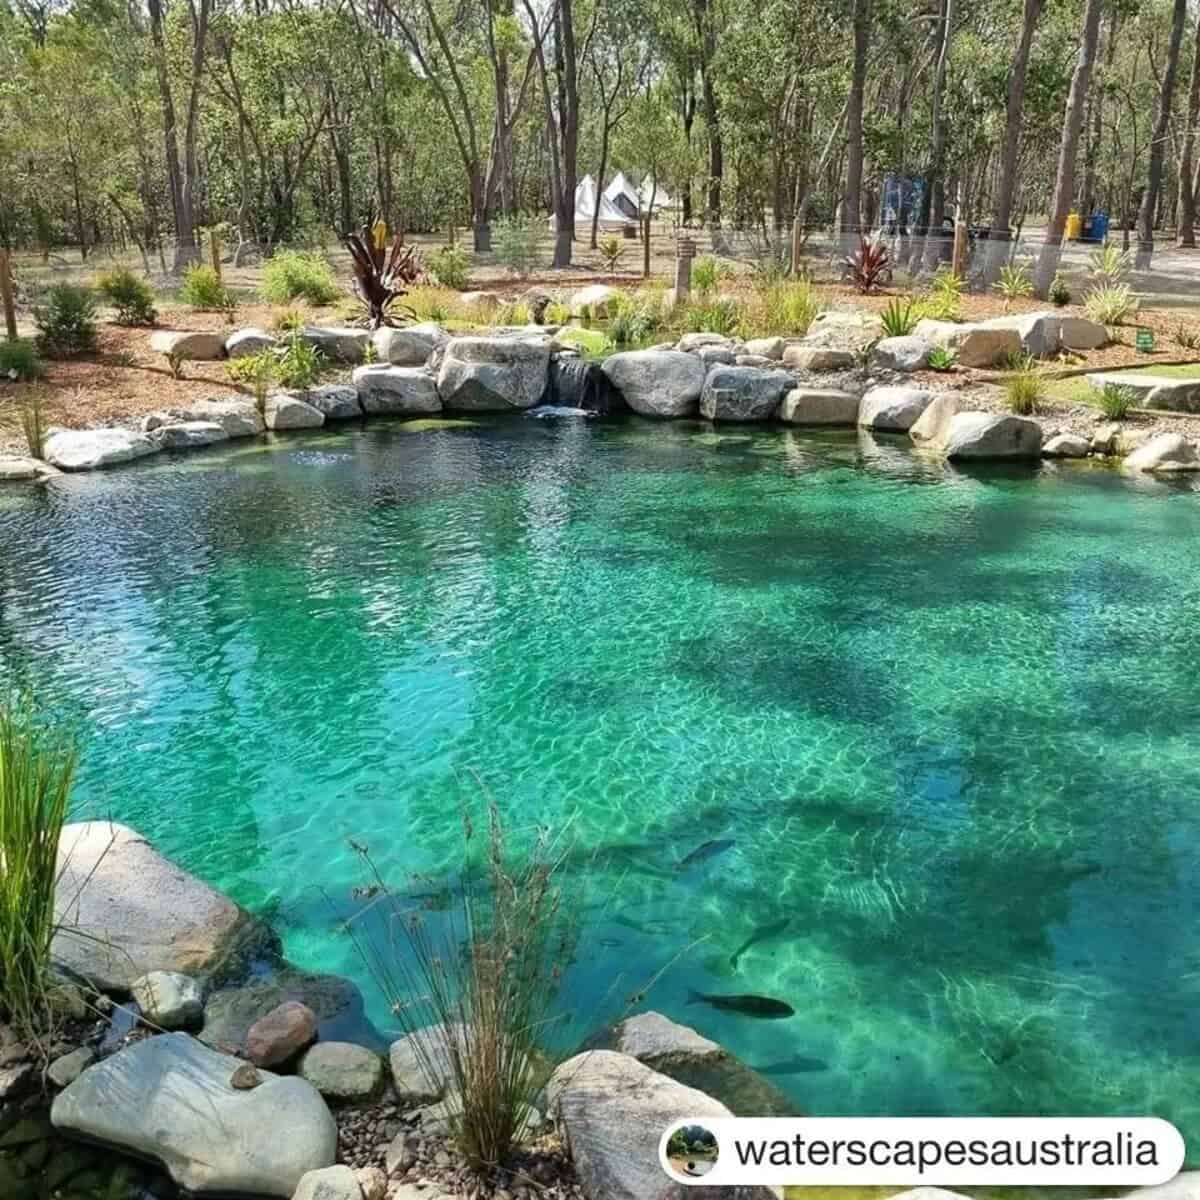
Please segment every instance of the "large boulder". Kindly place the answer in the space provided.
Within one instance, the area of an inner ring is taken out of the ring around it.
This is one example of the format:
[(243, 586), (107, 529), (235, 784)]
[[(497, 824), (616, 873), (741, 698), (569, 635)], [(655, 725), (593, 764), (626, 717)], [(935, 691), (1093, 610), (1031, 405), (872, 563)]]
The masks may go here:
[(786, 393), (779, 409), (779, 418), (788, 423), (798, 425), (853, 426), (857, 423), (860, 402), (857, 396), (839, 390), (796, 387)]
[(445, 409), (467, 411), (507, 411), (531, 408), (541, 400), (547, 385), (550, 351), (549, 339), (542, 337), (495, 337), (480, 336), (453, 338), (446, 346), (437, 381), (437, 390)]
[(182, 450), (203, 447), (228, 440), (229, 436), (222, 425), (211, 421), (189, 421), (161, 425), (150, 432), (149, 437), (163, 448), (170, 450)]
[(168, 970), (202, 978), (214, 975), (252, 942), (263, 939), (264, 929), (236, 904), (155, 851), (145, 839), (127, 826), (103, 821), (65, 825), (60, 841), (55, 902), (56, 933), (52, 945), (52, 959), (65, 969), (90, 981), (101, 990), (124, 994), (139, 977), (156, 970)]
[(877, 314), (855, 310), (829, 310), (818, 314), (811, 323), (804, 340), (807, 345), (823, 345), (857, 349), (867, 345), (879, 339), (883, 333), (882, 321)]
[(144, 434), (121, 428), (97, 428), (85, 430), (51, 429), (43, 440), (44, 460), (52, 466), (65, 471), (79, 471), (97, 469), (130, 462), (159, 452), (163, 447)]
[(959, 324), (926, 318), (919, 321), (913, 331), (913, 335), (934, 345), (953, 350), (959, 365), (976, 368), (989, 367), (1001, 364), (1009, 357), (1022, 352), (1022, 337), (1018, 329), (1009, 325), (996, 325), (990, 322), (970, 324)]
[(325, 384), (309, 389), (303, 393), (290, 393), (324, 415), (325, 421), (360, 419), (363, 415), (356, 388), (343, 384)]
[(328, 1100), (343, 1103), (362, 1103), (379, 1095), (384, 1083), (384, 1064), (379, 1055), (365, 1047), (352, 1043), (331, 1041), (320, 1042), (304, 1053), (298, 1064), (297, 1073), (312, 1084)]
[(436, 323), (429, 322), (397, 328), (384, 326), (376, 330), (371, 337), (379, 364), (398, 366), (423, 366), (434, 352), (449, 341), (449, 335)]
[(285, 392), (275, 392), (267, 397), (264, 410), (264, 417), (267, 428), (273, 431), (295, 430), (322, 427), (325, 422), (325, 416), (319, 409), (291, 393)]
[(907, 432), (923, 413), (934, 397), (932, 392), (912, 387), (887, 386), (870, 389), (862, 398), (858, 416), (858, 425), (877, 431)]
[(644, 350), (617, 353), (605, 359), (602, 365), (604, 373), (634, 412), (651, 417), (681, 417), (695, 415), (700, 395), (705, 383), (706, 373), (704, 365), (696, 355), (680, 350)]
[(203, 1016), (203, 992), (198, 982), (190, 976), (170, 971), (151, 971), (131, 984), (131, 995), (147, 1021), (165, 1030), (184, 1029), (200, 1023)]
[(171, 358), (190, 360), (214, 360), (222, 358), (225, 352), (225, 335), (219, 332), (192, 332), (160, 330), (151, 334), (150, 341), (151, 350)]
[(1020, 350), (1035, 357), (1045, 357), (1053, 354), (1059, 349), (1062, 319), (1058, 314), (1050, 311), (1006, 315), (977, 323), (981, 328), (1015, 331), (1020, 341)]
[(365, 1200), (356, 1173), (351, 1167), (339, 1164), (306, 1173), (299, 1182), (292, 1200)]
[(876, 343), (871, 352), (871, 366), (877, 369), (891, 370), (904, 373), (910, 373), (924, 368), (928, 363), (932, 345), (920, 337), (912, 336), (885, 337)]
[(770, 419), (776, 414), (785, 392), (794, 386), (794, 380), (788, 372), (778, 369), (766, 370), (750, 367), (716, 366), (708, 374), (701, 393), (699, 406), (701, 415), (715, 421), (750, 422)]
[(1044, 443), (1042, 449), (1042, 456), (1046, 458), (1086, 458), (1090, 452), (1091, 446), (1089, 438), (1067, 432), (1059, 434), (1051, 438)]
[(786, 347), (782, 359), (784, 366), (796, 370), (815, 372), (840, 371), (852, 368), (855, 364), (855, 356), (853, 352), (844, 348), (820, 345), (793, 344)]
[(615, 314), (620, 301), (620, 291), (614, 287), (599, 284), (586, 287), (574, 293), (570, 302), (571, 314), (575, 316), (589, 315), (592, 319), (605, 319)]
[(265, 422), (253, 401), (236, 397), (209, 399), (198, 401), (178, 411), (182, 419), (218, 423), (230, 438), (257, 436), (265, 430)]
[(364, 328), (344, 326), (326, 326), (306, 325), (300, 329), (300, 338), (320, 351), (328, 360), (335, 362), (355, 363), (361, 361), (365, 353), (365, 348), (370, 339), (370, 332)]
[(758, 1186), (710, 1187), (679, 1184), (665, 1176), (659, 1162), (659, 1143), (664, 1131), (681, 1117), (720, 1118), (732, 1115), (727, 1107), (711, 1097), (655, 1071), (627, 1054), (597, 1049), (571, 1058), (555, 1071), (546, 1089), (550, 1112), (559, 1123), (586, 1200), (764, 1200), (782, 1195), (777, 1189)]
[(55, 1099), (50, 1116), (55, 1127), (72, 1134), (160, 1162), (179, 1186), (195, 1193), (246, 1194), (290, 1198), (306, 1172), (334, 1165), (337, 1148), (337, 1127), (318, 1091), (305, 1080), (264, 1075), (264, 1081), (251, 1091), (235, 1089), (229, 1081), (240, 1065), (237, 1059), (213, 1051), (185, 1034), (172, 1033), (139, 1041), (86, 1070)]
[(777, 361), (782, 359), (787, 344), (782, 336), (771, 336), (763, 338), (749, 340), (745, 344), (744, 350), (745, 354), (759, 356), (768, 359)]
[(404, 367), (385, 364), (373, 364), (360, 367), (354, 371), (353, 380), (362, 409), (367, 413), (424, 414), (440, 412), (442, 408), (435, 377), (423, 367), (410, 366)]
[(1085, 351), (1097, 349), (1106, 345), (1110, 340), (1107, 327), (1099, 322), (1076, 316), (1060, 316), (1059, 321), (1059, 344), (1061, 348), (1073, 351)]
[(945, 392), (936, 395), (927, 405), (916, 421), (912, 423), (908, 431), (911, 440), (919, 447), (937, 448), (944, 442), (948, 432), (950, 422), (960, 408), (958, 397), (954, 393)]
[(623, 1020), (611, 1032), (611, 1048), (635, 1058), (656, 1071), (714, 1098), (724, 1104), (738, 1117), (798, 1116), (796, 1106), (780, 1089), (718, 1044), (656, 1012), (647, 1012)]
[(1178, 434), (1164, 433), (1156, 436), (1134, 451), (1125, 458), (1122, 465), (1128, 471), (1171, 473), (1200, 471), (1200, 455), (1195, 444)]
[(278, 340), (274, 336), (258, 327), (249, 327), (237, 330), (226, 338), (224, 345), (226, 355), (231, 359), (254, 355), (278, 345)]
[(1042, 429), (1037, 421), (1015, 415), (983, 412), (959, 412), (951, 418), (944, 440), (939, 447), (950, 461), (985, 459), (1035, 459), (1040, 457), (1042, 445)]
[(44, 480), (59, 473), (56, 468), (38, 459), (23, 456), (7, 455), (0, 455), (0, 482), (23, 482)]

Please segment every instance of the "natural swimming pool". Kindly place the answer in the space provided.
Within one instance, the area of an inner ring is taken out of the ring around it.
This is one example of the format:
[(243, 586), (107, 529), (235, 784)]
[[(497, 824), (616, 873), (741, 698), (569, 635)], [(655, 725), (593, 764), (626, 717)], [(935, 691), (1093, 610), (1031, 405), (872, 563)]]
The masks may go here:
[[(647, 1004), (725, 1043), (813, 1113), (1158, 1113), (1200, 1137), (1200, 749), (1199, 493), (1186, 483), (1133, 482), (1093, 466), (960, 472), (918, 460), (898, 443), (686, 424), (543, 422), (527, 419), (381, 425), (175, 459), (0, 495), (0, 662), (79, 720), (86, 739), (79, 808), (130, 822), (183, 864), (275, 920), (293, 962), (367, 980), (328, 903), (364, 880), (346, 838), (364, 840), (387, 875), (451, 873), (461, 857), (458, 806), (476, 769), (516, 827), (574, 821), (591, 887), (609, 903), (587, 932), (571, 982), (578, 999), (624, 971), (633, 986), (669, 962)], [(686, 1003), (691, 990), (777, 997), (797, 1010), (788, 1020), (763, 1021)], [(731, 843), (682, 870), (677, 864), (707, 841)]]

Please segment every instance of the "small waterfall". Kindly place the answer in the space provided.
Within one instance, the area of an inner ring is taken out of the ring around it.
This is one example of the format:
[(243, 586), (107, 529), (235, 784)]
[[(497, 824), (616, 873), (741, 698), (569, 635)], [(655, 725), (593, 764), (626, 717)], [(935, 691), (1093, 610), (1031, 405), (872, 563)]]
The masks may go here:
[(555, 355), (551, 358), (548, 384), (545, 403), (552, 406), (581, 409), (603, 415), (626, 410), (627, 406), (622, 396), (612, 385), (602, 371), (599, 363), (574, 355)]

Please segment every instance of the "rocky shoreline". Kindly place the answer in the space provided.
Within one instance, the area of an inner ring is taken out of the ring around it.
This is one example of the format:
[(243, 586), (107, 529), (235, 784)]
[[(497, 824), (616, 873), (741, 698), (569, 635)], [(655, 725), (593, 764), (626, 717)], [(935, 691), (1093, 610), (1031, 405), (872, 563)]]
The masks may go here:
[[(44, 481), (61, 471), (85, 471), (240, 439), (383, 415), (407, 419), (453, 414), (575, 411), (592, 416), (628, 412), (655, 419), (705, 419), (715, 422), (772, 423), (801, 428), (860, 428), (875, 432), (908, 434), (936, 399), (938, 416), (911, 440), (919, 451), (953, 461), (1056, 458), (1122, 458), (1130, 471), (1168, 472), (1200, 470), (1200, 417), (1187, 411), (1134, 414), (1126, 423), (1109, 423), (1088, 406), (1048, 404), (1036, 415), (1016, 416), (1003, 410), (1000, 394), (969, 370), (957, 377), (925, 370), (935, 347), (951, 350), (965, 368), (988, 367), (1015, 353), (1037, 355), (1104, 344), (1105, 329), (1081, 318), (1035, 313), (967, 325), (923, 321), (910, 337), (882, 338), (878, 317), (859, 312), (825, 312), (803, 338), (768, 337), (746, 341), (713, 333), (686, 333), (677, 342), (612, 354), (599, 363), (586, 361), (559, 327), (530, 326), (492, 329), (454, 337), (434, 323), (398, 328), (304, 327), (302, 338), (351, 371), (350, 382), (267, 394), (260, 405), (238, 393), (146, 415), (139, 428), (49, 429), (42, 458), (0, 456), (0, 481)], [(228, 335), (165, 332), (152, 334), (154, 347), (173, 360), (237, 357), (276, 343), (263, 329), (242, 329)], [(1186, 411), (1200, 400), (1194, 380), (1165, 387), (1153, 389), (1160, 402)]]

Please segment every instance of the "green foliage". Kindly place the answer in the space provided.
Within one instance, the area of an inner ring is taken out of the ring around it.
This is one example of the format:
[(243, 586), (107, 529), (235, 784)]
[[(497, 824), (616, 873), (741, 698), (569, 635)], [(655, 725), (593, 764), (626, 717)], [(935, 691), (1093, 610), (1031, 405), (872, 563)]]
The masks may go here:
[(225, 368), (228, 375), (235, 382), (249, 386), (260, 414), (264, 412), (266, 399), (277, 376), (277, 360), (276, 347), (271, 347), (254, 354), (240, 356), (226, 361)]
[(599, 329), (570, 328), (559, 333), (555, 339), (559, 343), (578, 348), (585, 356), (595, 358), (612, 353), (615, 348), (614, 341)]
[(102, 273), (97, 279), (96, 288), (100, 295), (117, 310), (116, 319), (118, 324), (134, 326), (153, 325), (158, 317), (154, 304), (154, 293), (149, 284), (127, 268), (116, 268)]
[(1036, 412), (1043, 395), (1042, 381), (1034, 371), (1026, 369), (1015, 372), (1005, 383), (1005, 403), (1009, 410), (1017, 415), (1028, 416)]
[(470, 258), (465, 249), (457, 245), (443, 247), (427, 257), (425, 264), (426, 274), (438, 285), (460, 291), (465, 290), (469, 283)]
[(620, 236), (613, 234), (601, 238), (598, 243), (598, 248), (605, 270), (609, 272), (615, 271), (624, 251), (624, 241)]
[(1102, 283), (1091, 289), (1087, 294), (1084, 301), (1085, 310), (1091, 319), (1107, 326), (1121, 325), (1139, 309), (1139, 303), (1128, 284)]
[(369, 871), (371, 905), (346, 924), (361, 959), (408, 1035), (424, 1071), (449, 1078), (448, 1093), (460, 1099), (448, 1114), (450, 1137), (472, 1168), (480, 1173), (506, 1163), (523, 1135), (530, 1114), (553, 1067), (566, 1031), (566, 1018), (559, 1007), (562, 976), (577, 944), (581, 901), (577, 888), (562, 887), (560, 876), (571, 850), (541, 827), (524, 853), (512, 851), (496, 804), (488, 804), (488, 828), (481, 857), (473, 858), (475, 830), (469, 814), (464, 814), (466, 857), (450, 911), (430, 916), (390, 889), (371, 861), (367, 848), (351, 843)]
[(822, 308), (813, 286), (808, 281), (800, 280), (792, 282), (783, 282), (759, 289), (758, 304), (751, 323), (757, 332), (765, 334), (805, 334)]
[(1003, 357), (1000, 364), (1002, 369), (1015, 372), (1025, 372), (1032, 371), (1036, 365), (1036, 361), (1033, 355), (1023, 350), (1008, 351)]
[(609, 335), (618, 346), (639, 344), (648, 340), (664, 323), (661, 301), (656, 297), (642, 293), (632, 295), (622, 294), (618, 301), (616, 313), (609, 326)]
[(212, 266), (204, 263), (195, 263), (185, 269), (180, 290), (180, 297), (185, 304), (198, 309), (229, 312), (235, 308), (235, 301)]
[(327, 365), (324, 355), (302, 337), (299, 328), (293, 328), (281, 343), (251, 355), (245, 355), (226, 361), (225, 370), (234, 382), (250, 385), (261, 409), (265, 396), (275, 382), (288, 389), (305, 390), (317, 382)]
[(551, 301), (544, 310), (543, 315), (544, 323), (552, 325), (563, 325), (568, 323), (571, 319), (570, 307), (561, 301)]
[(44, 1031), (50, 1013), (49, 990), (50, 946), (57, 927), (54, 911), (58, 848), (78, 759), (75, 745), (57, 729), (42, 720), (27, 696), (11, 695), (0, 701), (0, 870), (0, 1018), (14, 1023), (22, 1033), (36, 1037)]
[(1050, 286), (1048, 294), (1051, 303), (1058, 307), (1063, 307), (1071, 303), (1072, 294), (1069, 286), (1061, 274), (1056, 274)]
[(272, 324), (274, 332), (289, 332), (302, 328), (307, 322), (306, 314), (302, 310), (294, 308), (289, 308), (275, 316)]
[(1180, 321), (1172, 336), (1172, 340), (1183, 349), (1191, 351), (1200, 350), (1200, 332)]
[(733, 337), (743, 330), (743, 313), (737, 301), (729, 298), (719, 298), (711, 300), (700, 300), (687, 304), (681, 315), (681, 327), (686, 332), (711, 332)]
[(37, 346), (40, 352), (49, 357), (57, 358), (86, 353), (94, 350), (97, 342), (96, 299), (92, 292), (84, 287), (62, 283), (49, 288), (43, 301), (33, 307), (33, 317), (38, 330)]
[(957, 353), (948, 347), (938, 346), (931, 350), (927, 364), (929, 369), (942, 373), (951, 371), (955, 368), (957, 361)]
[(892, 299), (880, 315), (886, 337), (900, 337), (910, 334), (922, 316), (921, 304), (912, 297)]
[(492, 244), (497, 260), (508, 270), (521, 278), (531, 273), (539, 261), (542, 232), (540, 223), (534, 218), (511, 217), (495, 222), (492, 231)]
[(317, 306), (330, 305), (340, 297), (341, 291), (325, 258), (318, 253), (289, 250), (280, 250), (263, 265), (262, 294), (267, 301), (274, 304), (284, 304), (301, 299)]
[(1089, 256), (1089, 264), (1091, 275), (1098, 285), (1116, 285), (1122, 282), (1132, 269), (1133, 259), (1130, 251), (1123, 251), (1112, 243), (1106, 243)]
[(41, 394), (35, 390), (23, 403), (20, 410), (20, 422), (30, 456), (36, 459), (44, 459), (45, 424), (43, 415)]
[(494, 324), (501, 326), (524, 326), (532, 323), (532, 317), (528, 303), (520, 301), (504, 303), (497, 307), (494, 314)]
[(0, 341), (0, 380), (30, 381), (36, 379), (42, 371), (35, 344), (27, 339), (10, 340)]
[(1113, 421), (1124, 421), (1136, 402), (1136, 394), (1128, 387), (1110, 383), (1105, 385), (1096, 398), (1096, 404), (1106, 418)]
[(705, 254), (696, 258), (692, 264), (691, 280), (693, 287), (703, 296), (714, 291), (723, 276), (723, 266), (713, 254)]
[(1012, 263), (1002, 267), (999, 280), (995, 283), (995, 288), (1005, 300), (1005, 307), (1014, 300), (1031, 296), (1033, 292), (1033, 282), (1028, 268), (1025, 264)]

